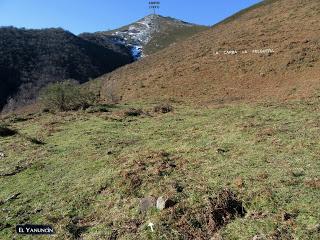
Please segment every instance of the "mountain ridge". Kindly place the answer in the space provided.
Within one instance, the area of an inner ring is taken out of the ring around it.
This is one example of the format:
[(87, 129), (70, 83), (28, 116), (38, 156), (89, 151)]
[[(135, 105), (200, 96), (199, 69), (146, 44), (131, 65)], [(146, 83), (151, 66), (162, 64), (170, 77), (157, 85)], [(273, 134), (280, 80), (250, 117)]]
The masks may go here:
[[(114, 38), (114, 43), (116, 44), (125, 46), (131, 50), (133, 56), (136, 60), (147, 55), (152, 54), (168, 46), (173, 43), (193, 35), (208, 28), (208, 27), (187, 22), (177, 19), (154, 14), (151, 14), (132, 23), (113, 30), (101, 31), (89, 34), (80, 34), (81, 37), (88, 37), (93, 36), (101, 38), (99, 39), (108, 38)], [(172, 38), (168, 40), (168, 36)], [(167, 38), (163, 37), (167, 35)]]

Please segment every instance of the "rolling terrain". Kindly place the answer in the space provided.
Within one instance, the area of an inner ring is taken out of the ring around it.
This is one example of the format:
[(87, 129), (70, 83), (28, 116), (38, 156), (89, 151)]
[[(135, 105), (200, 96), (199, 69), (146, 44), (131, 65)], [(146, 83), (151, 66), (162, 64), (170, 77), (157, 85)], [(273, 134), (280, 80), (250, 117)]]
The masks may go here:
[(301, 98), (311, 96), (318, 91), (320, 83), (320, 41), (319, 37), (320, 5), (318, 1), (306, 0), (273, 0), (263, 2), (228, 19), (205, 31), (195, 35), (185, 41), (167, 48), (135, 63), (117, 70), (100, 78), (103, 86), (101, 93), (107, 100), (111, 92), (124, 101), (142, 99), (171, 99), (204, 103), (230, 102), (237, 101), (255, 101), (275, 99), (284, 100)]
[[(16, 235), (15, 224), (51, 224), (57, 233), (47, 239), (94, 240), (100, 239), (117, 240), (182, 240), (265, 240), (320, 239), (320, 134), (320, 41), (320, 2), (308, 0), (269, 0), (238, 13), (210, 28), (175, 44), (170, 39), (161, 41), (170, 43), (166, 48), (158, 49), (152, 54), (96, 79), (83, 84), (83, 89), (101, 91), (102, 100), (86, 108), (75, 111), (38, 111), (0, 115), (0, 239), (33, 239), (33, 237)], [(114, 40), (123, 38), (115, 35), (98, 36), (89, 34), (81, 37), (103, 47), (111, 47), (116, 52), (126, 51), (126, 44), (113, 45)]]

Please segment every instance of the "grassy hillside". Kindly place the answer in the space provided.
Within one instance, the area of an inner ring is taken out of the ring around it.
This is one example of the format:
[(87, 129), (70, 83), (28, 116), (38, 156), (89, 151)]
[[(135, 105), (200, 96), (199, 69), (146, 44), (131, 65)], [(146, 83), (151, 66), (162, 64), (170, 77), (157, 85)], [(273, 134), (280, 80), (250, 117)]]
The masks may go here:
[[(4, 118), (1, 122), (19, 133), (12, 136), (0, 137), (0, 166), (0, 205), (0, 239), (33, 239), (14, 235), (14, 227), (18, 223), (52, 224), (58, 233), (52, 239), (170, 239), (208, 239), (213, 236), (225, 239), (251, 239), (257, 235), (265, 239), (319, 239), (320, 199), (319, 160), (320, 147), (319, 124), (319, 99), (283, 103), (224, 105), (213, 107), (196, 107), (174, 104), (174, 111), (168, 114), (154, 113), (151, 104), (140, 103), (129, 105), (105, 106), (110, 112), (76, 112), (53, 114), (45, 113)], [(245, 217), (235, 216), (216, 226), (218, 210), (212, 212), (214, 197), (218, 197), (224, 187), (230, 190), (243, 205), (246, 212)], [(139, 199), (149, 196), (168, 196), (176, 202), (174, 206), (162, 211), (152, 208), (144, 213), (139, 213)], [(142, 108), (144, 112), (141, 116), (127, 116), (126, 111), (131, 107)], [(154, 232), (147, 226), (150, 222), (154, 223)]]

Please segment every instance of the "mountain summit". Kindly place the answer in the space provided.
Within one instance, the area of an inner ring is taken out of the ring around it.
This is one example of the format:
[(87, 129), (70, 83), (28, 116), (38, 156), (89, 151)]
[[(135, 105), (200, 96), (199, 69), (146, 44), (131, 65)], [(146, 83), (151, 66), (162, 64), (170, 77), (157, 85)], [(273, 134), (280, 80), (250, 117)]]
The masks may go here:
[(80, 36), (88, 40), (93, 39), (100, 39), (100, 42), (113, 40), (113, 43), (124, 46), (131, 50), (132, 54), (135, 59), (154, 53), (168, 46), (173, 43), (186, 38), (208, 28), (208, 27), (185, 22), (180, 20), (169, 17), (164, 17), (160, 15), (151, 14), (133, 23), (111, 31), (104, 31), (91, 34), (81, 34)]

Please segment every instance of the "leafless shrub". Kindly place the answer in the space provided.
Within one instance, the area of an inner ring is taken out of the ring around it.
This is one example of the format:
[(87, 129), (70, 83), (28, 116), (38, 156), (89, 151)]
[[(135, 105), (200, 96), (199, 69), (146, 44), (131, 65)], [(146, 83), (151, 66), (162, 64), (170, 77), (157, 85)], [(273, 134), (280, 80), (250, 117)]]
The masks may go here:
[(55, 83), (49, 85), (41, 91), (40, 96), (40, 101), (45, 109), (52, 111), (69, 111), (74, 110), (85, 109), (93, 105), (96, 101), (96, 97), (93, 93), (86, 89), (82, 87), (74, 81), (68, 79), (67, 81)]

